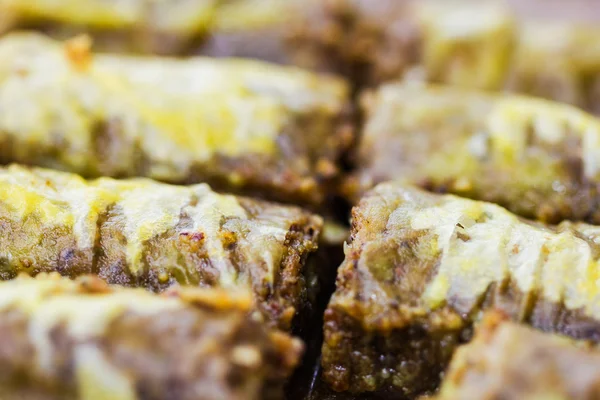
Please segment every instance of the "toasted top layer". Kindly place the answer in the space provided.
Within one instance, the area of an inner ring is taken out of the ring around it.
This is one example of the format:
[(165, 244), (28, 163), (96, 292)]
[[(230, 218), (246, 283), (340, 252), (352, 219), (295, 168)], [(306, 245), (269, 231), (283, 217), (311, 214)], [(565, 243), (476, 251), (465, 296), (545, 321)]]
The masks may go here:
[[(363, 323), (366, 329), (383, 329), (400, 328), (413, 318), (425, 317), (430, 312), (447, 306), (465, 316), (478, 309), (487, 291), (495, 285), (507, 284), (524, 294), (535, 293), (540, 300), (580, 312), (582, 316), (596, 320), (600, 319), (600, 227), (566, 222), (554, 227), (524, 221), (497, 205), (446, 195), (436, 195), (396, 183), (386, 183), (378, 186), (366, 195), (353, 211), (353, 230), (351, 242), (346, 249), (346, 259), (339, 273), (338, 286), (329, 307), (339, 308)], [(458, 321), (444, 320), (439, 323), (453, 324)]]
[[(260, 174), (293, 176), (301, 183), (314, 177), (321, 157), (335, 164), (335, 144), (323, 145), (334, 140), (338, 115), (346, 108), (347, 87), (343, 81), (330, 77), (322, 77), (291, 67), (282, 67), (250, 60), (195, 58), (183, 60), (165, 58), (92, 55), (89, 51), (89, 42), (83, 37), (63, 44), (35, 34), (13, 34), (0, 39), (0, 141), (14, 142), (12, 153), (3, 156), (11, 160), (55, 166), (88, 176), (129, 176), (137, 174), (171, 182), (190, 181), (193, 174), (233, 185), (259, 179)], [(256, 171), (249, 179), (247, 168), (238, 167), (244, 157), (255, 157), (266, 165), (266, 171)], [(270, 178), (271, 183), (285, 178)], [(229, 162), (230, 168), (220, 165)]]
[[(70, 333), (82, 340), (89, 338), (100, 336), (113, 320), (129, 312), (134, 314), (159, 316), (164, 313), (188, 307), (198, 307), (199, 310), (247, 313), (251, 309), (253, 301), (250, 291), (241, 291), (231, 293), (218, 289), (204, 289), (188, 287), (180, 287), (168, 293), (158, 295), (143, 289), (127, 288), (106, 285), (102, 280), (95, 277), (82, 277), (77, 280), (71, 280), (56, 274), (41, 274), (34, 278), (23, 275), (11, 281), (1, 282), (0, 309), (4, 311), (13, 308), (28, 314), (29, 318), (36, 321), (33, 325), (37, 328), (49, 331), (57, 324), (66, 324)], [(32, 338), (39, 338), (43, 332), (32, 333)]]
[[(200, 386), (213, 380), (210, 389), (227, 398), (238, 398), (238, 391), (248, 390), (248, 397), (259, 398), (262, 387), (276, 369), (281, 367), (281, 375), (286, 377), (298, 362), (302, 349), (302, 343), (284, 334), (267, 329), (248, 315), (253, 300), (249, 292), (226, 293), (216, 289), (181, 288), (164, 295), (156, 295), (142, 289), (127, 289), (109, 286), (96, 277), (84, 277), (74, 281), (52, 274), (34, 278), (22, 277), (0, 284), (0, 317), (8, 345), (19, 346), (30, 355), (26, 370), (19, 377), (27, 376), (30, 387), (44, 386), (50, 396), (62, 391), (87, 399), (106, 398), (126, 400), (143, 398), (140, 387), (158, 371), (162, 374), (153, 384), (152, 391), (168, 393), (169, 377), (178, 379), (180, 393), (197, 393)], [(20, 368), (14, 356), (4, 354), (3, 359), (6, 364), (6, 380)], [(192, 360), (199, 357), (209, 365), (219, 365), (220, 371), (199, 368)], [(160, 329), (172, 333), (174, 337), (161, 338), (163, 343), (151, 345)], [(243, 373), (237, 385), (226, 380), (227, 375)], [(189, 370), (182, 374), (176, 363), (188, 364)], [(162, 326), (159, 330), (151, 321), (161, 320)], [(243, 371), (246, 367), (252, 368), (252, 374)], [(178, 320), (168, 315), (180, 315)]]
[[(446, 190), (467, 196), (499, 203), (519, 214), (553, 220), (568, 218), (594, 220), (596, 183), (600, 181), (600, 120), (573, 107), (526, 97), (510, 95), (491, 95), (448, 87), (390, 84), (365, 97), (367, 119), (359, 152), (358, 188), (364, 188), (385, 180), (404, 178), (435, 189)], [(572, 204), (578, 195), (581, 200), (590, 197), (589, 204)], [(544, 205), (551, 209), (548, 216), (544, 218)]]
[(496, 314), (487, 315), (471, 343), (460, 348), (455, 354), (437, 399), (496, 398), (543, 399), (557, 399), (593, 398), (600, 395), (599, 389), (600, 379), (597, 372), (600, 367), (600, 353), (595, 349), (590, 349), (586, 342), (576, 342), (560, 336), (543, 333), (521, 325), (499, 320)]
[[(233, 156), (242, 152), (270, 153), (275, 150), (277, 137), (295, 113), (325, 112), (334, 114), (342, 109), (347, 87), (339, 80), (317, 76), (291, 67), (281, 67), (250, 60), (225, 60), (198, 58), (184, 60), (103, 55), (91, 55), (88, 48), (77, 48), (75, 42), (65, 45), (37, 34), (13, 34), (0, 40), (0, 93), (4, 110), (0, 115), (0, 125), (6, 134), (24, 136), (43, 145), (53, 140), (50, 130), (59, 130), (67, 149), (87, 149), (93, 140), (93, 122), (119, 117), (121, 133), (131, 141), (139, 141), (144, 151), (157, 160), (178, 156), (181, 170), (192, 160), (207, 161), (215, 152)], [(71, 160), (74, 165), (85, 164), (86, 156)], [(36, 102), (24, 101), (35, 97)]]
[[(466, 91), (452, 87), (390, 84), (364, 99), (369, 116), (362, 145), (368, 147), (380, 143), (382, 149), (385, 142), (383, 136), (416, 136), (414, 140), (429, 143), (423, 136), (436, 136), (437, 146), (424, 149), (430, 152), (445, 149), (445, 145), (466, 142), (472, 146), (465, 148), (457, 148), (455, 152), (459, 157), (498, 158), (502, 156), (501, 161), (517, 163), (526, 156), (531, 147), (560, 144), (571, 139), (581, 144), (584, 178), (595, 179), (599, 177), (600, 163), (596, 162), (600, 146), (600, 119), (572, 107), (538, 99), (514, 95), (490, 95), (480, 92)], [(429, 167), (432, 173), (446, 174), (445, 168)], [(383, 163), (379, 157), (373, 157), (375, 162)], [(404, 161), (401, 157), (398, 162)]]
[[(0, 233), (17, 236), (14, 243), (8, 241), (1, 256), (8, 266), (24, 268), (41, 267), (52, 260), (35, 259), (35, 247), (51, 234), (55, 240), (66, 235), (73, 235), (76, 243), (64, 250), (70, 253), (79, 251), (92, 254), (87, 271), (93, 271), (99, 255), (109, 252), (109, 248), (98, 249), (100, 243), (106, 247), (103, 235), (114, 235), (118, 233), (120, 238), (112, 238), (122, 246), (125, 254), (122, 266), (133, 276), (141, 276), (148, 273), (148, 260), (142, 256), (154, 253), (150, 242), (165, 235), (163, 246), (171, 246), (163, 251), (197, 260), (190, 264), (181, 262), (191, 271), (177, 271), (178, 265), (160, 265), (161, 271), (169, 271), (165, 278), (168, 282), (170, 273), (183, 279), (196, 276), (200, 269), (210, 270), (217, 280), (214, 285), (227, 288), (235, 287), (252, 288), (263, 297), (272, 298), (274, 287), (286, 279), (280, 278), (288, 256), (295, 254), (300, 258), (294, 260), (295, 273), (300, 274), (307, 254), (315, 250), (316, 241), (322, 222), (320, 218), (298, 208), (279, 205), (213, 192), (207, 184), (188, 186), (173, 186), (145, 179), (119, 180), (103, 178), (93, 181), (87, 181), (74, 174), (36, 168), (28, 168), (15, 165), (0, 170), (0, 214), (2, 219), (14, 225), (13, 231), (3, 227)], [(290, 233), (310, 229), (309, 233), (295, 244), (299, 249), (290, 250)], [(33, 243), (20, 244), (25, 234)], [(178, 249), (179, 242), (189, 244)], [(53, 259), (64, 255), (50, 254)], [(180, 262), (175, 257), (167, 262)]]

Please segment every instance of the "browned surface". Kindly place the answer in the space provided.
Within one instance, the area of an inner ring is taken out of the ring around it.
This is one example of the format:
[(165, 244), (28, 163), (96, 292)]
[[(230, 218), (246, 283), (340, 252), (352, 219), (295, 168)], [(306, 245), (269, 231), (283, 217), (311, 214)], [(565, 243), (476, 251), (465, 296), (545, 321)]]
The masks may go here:
[(520, 325), (504, 321), (496, 315), (488, 315), (477, 329), (473, 341), (457, 350), (444, 379), (440, 393), (435, 399), (459, 400), (474, 399), (529, 399), (550, 398), (558, 400), (593, 399), (600, 397), (600, 353), (586, 342), (575, 342), (560, 336), (541, 333)]
[[(143, 287), (160, 292), (173, 285), (181, 284), (205, 287), (221, 286), (219, 279), (223, 272), (214, 264), (206, 247), (206, 242), (201, 234), (183, 235), (179, 230), (185, 227), (186, 221), (182, 219), (177, 229), (165, 233), (148, 241), (144, 246), (144, 270), (140, 273), (132, 273), (126, 258), (126, 244), (120, 232), (123, 228), (119, 223), (119, 209), (112, 209), (100, 225), (98, 245), (95, 249), (96, 256), (93, 261), (93, 271), (109, 283), (138, 287)], [(225, 244), (229, 262), (241, 276), (239, 284), (248, 279), (259, 300), (257, 307), (272, 321), (277, 321), (282, 329), (302, 328), (291, 323), (299, 313), (309, 311), (311, 301), (310, 296), (318, 296), (319, 288), (313, 281), (320, 276), (321, 271), (310, 266), (309, 256), (317, 249), (317, 243), (321, 224), (308, 215), (298, 215), (286, 236), (285, 247), (280, 263), (276, 267), (276, 276), (273, 282), (265, 275), (267, 266), (256, 262), (237, 245), (238, 235), (245, 235), (244, 228), (237, 230), (229, 230), (224, 220), (220, 239)], [(273, 210), (269, 204), (256, 203), (254, 200), (244, 199), (243, 203), (258, 221), (267, 217)], [(167, 274), (167, 278), (162, 278), (162, 274)], [(168, 272), (164, 266), (169, 266)]]
[[(346, 249), (346, 258), (338, 272), (337, 287), (325, 315), (325, 339), (322, 358), (323, 378), (336, 392), (365, 393), (390, 398), (412, 397), (435, 389), (440, 377), (457, 345), (471, 338), (471, 326), (482, 310), (501, 309), (513, 319), (532, 325), (544, 331), (557, 332), (576, 338), (598, 341), (599, 322), (581, 312), (542, 298), (543, 286), (527, 293), (521, 292), (513, 278), (493, 283), (480, 295), (471, 296), (469, 283), (458, 276), (452, 281), (465, 290), (452, 295), (436, 307), (427, 304), (425, 292), (438, 273), (442, 252), (435, 250), (436, 242), (427, 230), (420, 230), (390, 222), (392, 214), (402, 205), (408, 216), (446, 202), (445, 197), (390, 184), (380, 186), (365, 196), (353, 211), (353, 228), (351, 242)], [(592, 239), (572, 230), (572, 225), (564, 225), (556, 229), (564, 234), (581, 238), (597, 258), (598, 250)], [(492, 270), (496, 265), (482, 265), (481, 276), (496, 275)], [(469, 267), (469, 256), (464, 256), (465, 268), (479, 268), (475, 265)], [(492, 242), (489, 246), (490, 257), (494, 257), (495, 246)], [(523, 242), (523, 254), (527, 254), (529, 242)], [(457, 235), (469, 241), (468, 228), (464, 236)], [(572, 279), (580, 276), (573, 270)]]
[(357, 170), (346, 186), (346, 192), (354, 202), (366, 188), (388, 180), (405, 180), (434, 191), (454, 193), (465, 197), (497, 203), (517, 214), (550, 223), (557, 223), (566, 219), (600, 223), (598, 185), (600, 179), (594, 171), (589, 172), (595, 158), (591, 155), (595, 147), (591, 138), (600, 137), (600, 120), (568, 106), (512, 95), (492, 95), (445, 86), (424, 86), (401, 84), (389, 84), (363, 97), (365, 118), (356, 157)]
[[(118, 201), (100, 210), (99, 216), (87, 215), (95, 224), (85, 228), (84, 234), (95, 238), (91, 248), (79, 243), (75, 229), (64, 220), (46, 221), (42, 214), (36, 212), (36, 205), (31, 203), (31, 213), (21, 217), (8, 202), (0, 200), (0, 279), (12, 279), (19, 273), (35, 274), (53, 271), (71, 277), (93, 273), (111, 283), (144, 288), (160, 292), (176, 284), (206, 287), (221, 287), (226, 282), (236, 288), (251, 288), (256, 296), (258, 307), (270, 321), (287, 330), (292, 329), (292, 322), (298, 315), (309, 311), (319, 293), (320, 279), (334, 268), (309, 261), (309, 256), (316, 251), (322, 225), (320, 217), (298, 208), (244, 198), (235, 198), (246, 214), (248, 218), (221, 217), (213, 234), (204, 231), (202, 226), (195, 230), (191, 229), (192, 220), (185, 210), (195, 206), (193, 199), (175, 212), (176, 222), (174, 226), (140, 243), (125, 234), (127, 229), (146, 229), (144, 217), (126, 213)], [(86, 182), (71, 174), (35, 169), (15, 167), (1, 170), (8, 175), (21, 171), (36, 179), (31, 181), (31, 185), (56, 185), (56, 196), (62, 193), (61, 179), (71, 179), (89, 186), (91, 197), (93, 181)], [(141, 265), (133, 265), (128, 253), (133, 246), (138, 246), (141, 253)], [(170, 186), (151, 183), (146, 196), (156, 191), (169, 191)], [(136, 201), (135, 196), (144, 194), (132, 193), (123, 195), (122, 202)], [(166, 203), (153, 204), (156, 212), (164, 212)], [(25, 193), (8, 184), (2, 190), (14, 190), (14, 195)], [(115, 185), (113, 194), (118, 194), (118, 184), (127, 185), (127, 181), (112, 181)], [(283, 238), (268, 235), (269, 230), (281, 231)], [(91, 203), (83, 203), (78, 207), (97, 207)], [(40, 198), (36, 201), (50, 200), (49, 196)], [(216, 250), (215, 243), (222, 248), (222, 252)], [(274, 265), (266, 261), (270, 256)]]
[[(37, 34), (15, 34), (0, 37), (2, 56), (0, 84), (1, 99), (9, 99), (1, 106), (12, 110), (0, 114), (0, 164), (15, 162), (65, 170), (89, 177), (108, 176), (121, 178), (142, 176), (177, 184), (206, 182), (218, 190), (253, 195), (274, 200), (319, 207), (332, 193), (332, 187), (341, 173), (341, 158), (353, 141), (347, 85), (342, 80), (266, 63), (253, 63), (247, 60), (222, 60), (195, 58), (183, 60), (90, 54), (87, 40), (79, 38), (63, 44)], [(39, 116), (23, 115), (11, 119), (11, 115), (33, 113)], [(39, 78), (44, 82), (39, 85), (34, 83)], [(223, 81), (223, 91), (217, 86)]]
[(409, 19), (405, 1), (385, 0), (374, 2), (358, 0), (326, 1), (321, 2), (319, 7), (314, 7), (307, 16), (298, 19), (291, 27), (288, 40), (298, 52), (311, 55), (310, 59), (324, 60), (317, 64), (318, 68), (336, 72), (348, 77), (358, 86), (378, 82), (397, 77), (399, 72), (418, 61), (420, 36), (416, 26)]
[[(101, 355), (114, 371), (124, 374), (133, 384), (136, 399), (170, 399), (175, 400), (220, 399), (282, 399), (282, 385), (298, 362), (302, 347), (300, 343), (284, 334), (270, 331), (247, 315), (248, 299), (241, 302), (242, 296), (229, 298), (227, 294), (218, 291), (171, 293), (176, 298), (180, 295), (184, 306), (173, 311), (138, 312), (139, 303), (135, 298), (135, 293), (140, 293), (142, 303), (145, 293), (132, 291), (130, 311), (126, 305), (115, 315), (108, 317), (107, 325), (93, 337), (82, 338), (72, 333), (73, 320), (53, 321), (54, 327), (50, 333), (49, 357), (43, 367), (40, 363), (39, 342), (34, 342), (34, 333), (41, 328), (32, 318), (43, 318), (36, 313), (45, 301), (54, 301), (64, 295), (75, 296), (69, 306), (74, 310), (78, 308), (77, 295), (84, 302), (94, 297), (95, 301), (113, 301), (112, 297), (124, 292), (120, 289), (112, 290), (95, 278), (85, 278), (74, 284), (61, 283), (60, 278), (56, 282), (56, 288), (44, 294), (40, 303), (33, 302), (25, 309), (23, 305), (4, 306), (0, 312), (0, 360), (3, 366), (0, 376), (0, 393), (3, 399), (17, 400), (50, 399), (78, 399), (84, 386), (78, 379), (84, 364), (83, 352), (91, 349)], [(103, 376), (96, 376), (96, 390), (117, 396), (115, 382), (100, 387)], [(16, 283), (1, 283), (5, 289)], [(244, 352), (251, 353), (251, 357), (241, 357)]]

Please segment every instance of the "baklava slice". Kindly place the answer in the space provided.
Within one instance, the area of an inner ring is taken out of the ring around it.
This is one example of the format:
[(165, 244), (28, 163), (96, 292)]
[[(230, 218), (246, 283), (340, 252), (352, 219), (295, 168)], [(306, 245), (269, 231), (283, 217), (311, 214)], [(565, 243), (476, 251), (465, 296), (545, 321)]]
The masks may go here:
[(300, 341), (280, 332), (268, 328), (248, 314), (252, 307), (252, 296), (243, 291), (231, 293), (216, 289), (182, 288), (159, 296), (142, 289), (111, 287), (96, 277), (82, 277), (74, 281), (52, 274), (35, 278), (23, 277), (0, 283), (0, 359), (2, 366), (0, 373), (0, 397), (7, 400), (64, 400), (87, 399), (151, 400), (282, 399), (284, 383), (298, 363), (303, 347)]
[(523, 220), (497, 205), (448, 195), (433, 194), (398, 183), (384, 183), (369, 192), (353, 210), (351, 239), (345, 250), (346, 258), (338, 271), (337, 287), (325, 314), (325, 338), (322, 360), (324, 378), (335, 390), (355, 393), (374, 392), (396, 398), (401, 395), (409, 397), (435, 389), (441, 373), (446, 367), (456, 347), (470, 338), (473, 324), (485, 310), (501, 310), (512, 319), (544, 331), (558, 333), (578, 339), (600, 340), (600, 289), (598, 282), (600, 271), (600, 228), (588, 224), (567, 222), (554, 226)]
[(89, 40), (82, 36), (64, 44), (36, 34), (12, 34), (0, 39), (0, 163), (17, 162), (65, 170), (89, 177), (105, 176), (120, 177), (142, 176), (173, 183), (208, 183), (220, 190), (256, 195), (270, 199), (319, 206), (330, 193), (330, 187), (339, 175), (341, 157), (352, 140), (352, 131), (347, 120), (348, 88), (342, 80), (313, 74), (305, 71), (248, 60), (200, 58), (178, 59), (98, 54), (90, 53)]
[(357, 172), (349, 181), (346, 188), (347, 194), (355, 201), (365, 189), (385, 180), (402, 179), (433, 191), (448, 192), (475, 199), (497, 203), (522, 216), (538, 219), (545, 222), (556, 223), (566, 219), (600, 223), (598, 184), (600, 180), (600, 119), (573, 107), (543, 100), (513, 95), (497, 95), (445, 86), (426, 86), (407, 84), (388, 84), (364, 97), (365, 120), (356, 156)]
[(518, 324), (504, 321), (501, 315), (493, 314), (485, 317), (484, 322), (477, 329), (472, 342), (458, 349), (445, 376), (439, 395), (435, 398), (439, 400), (478, 399), (554, 399), (558, 400), (581, 399), (592, 399), (600, 397), (600, 353), (596, 347), (585, 341), (579, 342), (557, 335), (546, 334)]
[(299, 208), (213, 192), (208, 185), (177, 186), (160, 183), (147, 179), (114, 180), (106, 177), (90, 182), (70, 173), (14, 165), (7, 168), (0, 168), (0, 279), (12, 279), (20, 273), (56, 272), (71, 277), (94, 273), (108, 282), (160, 292), (174, 285), (217, 287), (233, 291), (245, 289), (254, 293), (258, 309), (268, 322), (285, 330), (301, 328), (295, 319), (310, 309), (316, 297), (321, 275), (331, 273), (308, 258), (317, 248), (322, 222), (321, 218)]

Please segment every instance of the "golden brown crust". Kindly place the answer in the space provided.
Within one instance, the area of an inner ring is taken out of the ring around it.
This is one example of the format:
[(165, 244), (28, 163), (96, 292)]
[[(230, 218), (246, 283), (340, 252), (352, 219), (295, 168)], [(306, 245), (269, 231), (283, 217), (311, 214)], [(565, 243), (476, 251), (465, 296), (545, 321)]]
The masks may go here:
[(247, 60), (218, 60), (198, 57), (184, 60), (155, 57), (140, 57), (88, 54), (85, 39), (76, 39), (65, 44), (34, 34), (14, 34), (0, 38), (0, 106), (7, 111), (0, 114), (0, 163), (17, 162), (66, 170), (90, 177), (104, 176), (121, 177), (144, 176), (172, 183), (190, 183), (207, 182), (219, 190), (263, 196), (270, 199), (319, 206), (330, 193), (329, 186), (338, 177), (341, 157), (354, 138), (348, 120), (348, 87), (342, 80), (313, 74), (309, 72)]
[(95, 398), (100, 395), (119, 400), (168, 399), (281, 399), (283, 384), (299, 361), (303, 346), (299, 341), (281, 333), (270, 331), (248, 314), (252, 301), (251, 295), (243, 291), (234, 294), (219, 290), (185, 288), (160, 296), (143, 290), (110, 287), (96, 277), (85, 277), (74, 281), (54, 275), (41, 275), (34, 279), (25, 276), (0, 284), (3, 293), (0, 302), (0, 356), (3, 366), (0, 376), (0, 393), (7, 399), (66, 398)]
[(497, 314), (486, 315), (478, 327), (471, 343), (458, 349), (446, 374), (439, 394), (435, 399), (504, 398), (533, 399), (537, 398), (568, 399), (591, 399), (600, 396), (600, 378), (597, 373), (600, 363), (600, 353), (587, 342), (576, 342), (560, 336), (542, 333), (520, 325), (509, 322)]
[(600, 223), (598, 185), (600, 178), (596, 166), (598, 142), (600, 138), (600, 120), (572, 107), (537, 99), (513, 95), (493, 95), (445, 86), (424, 86), (404, 84), (389, 84), (363, 97), (366, 118), (357, 157), (358, 171), (346, 186), (346, 190), (354, 200), (366, 189), (377, 183), (392, 179), (404, 179), (434, 191), (455, 193), (467, 197), (497, 203), (520, 215), (556, 224), (565, 219)]
[(319, 217), (298, 208), (214, 193), (207, 185), (173, 186), (147, 180), (113, 180), (105, 177), (95, 181), (86, 181), (73, 174), (40, 169), (30, 169), (16, 165), (0, 170), (0, 247), (1, 279), (11, 279), (21, 272), (33, 274), (55, 271), (71, 277), (93, 272), (110, 283), (161, 291), (176, 284), (230, 288), (248, 288), (255, 293), (258, 307), (270, 321), (285, 329), (290, 329), (294, 318), (309, 302), (312, 274), (307, 265), (308, 256), (316, 250), (322, 224)]
[(548, 332), (557, 332), (579, 339), (599, 340), (600, 314), (596, 313), (598, 289), (594, 279), (588, 280), (600, 272), (600, 250), (597, 243), (598, 227), (567, 222), (555, 227), (524, 221), (495, 205), (447, 195), (437, 195), (399, 184), (380, 184), (365, 196), (353, 211), (351, 243), (345, 248), (346, 258), (338, 271), (337, 287), (325, 315), (325, 338), (322, 360), (324, 378), (336, 391), (389, 393), (392, 397), (401, 394), (412, 396), (435, 389), (439, 376), (449, 361), (456, 346), (470, 338), (472, 324), (485, 309), (501, 309), (512, 318)]

